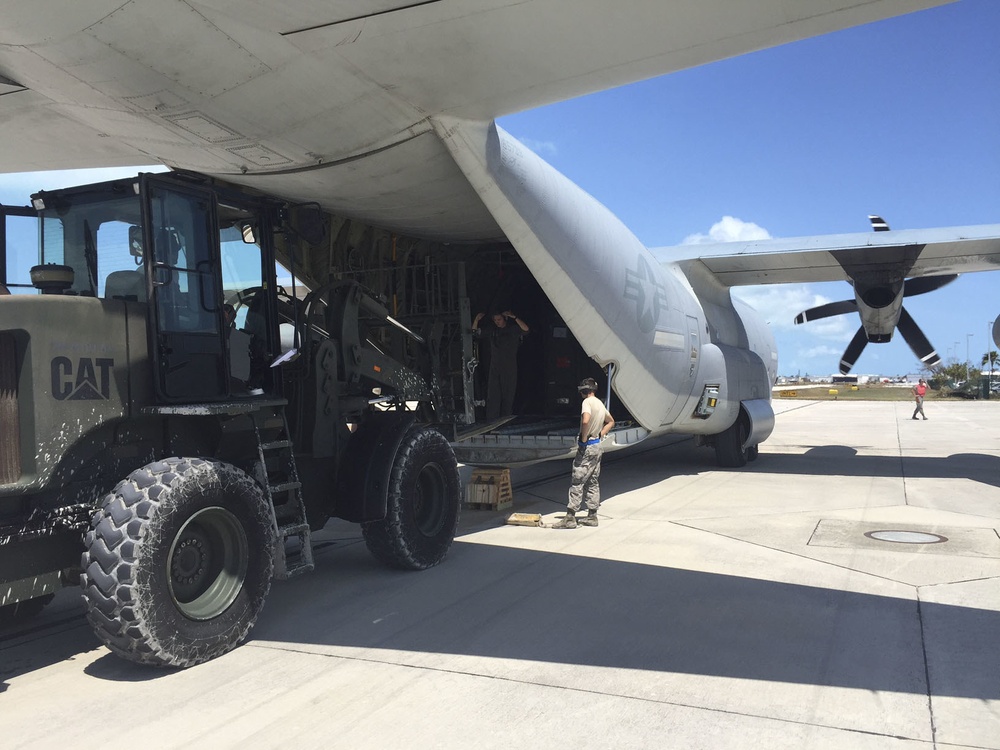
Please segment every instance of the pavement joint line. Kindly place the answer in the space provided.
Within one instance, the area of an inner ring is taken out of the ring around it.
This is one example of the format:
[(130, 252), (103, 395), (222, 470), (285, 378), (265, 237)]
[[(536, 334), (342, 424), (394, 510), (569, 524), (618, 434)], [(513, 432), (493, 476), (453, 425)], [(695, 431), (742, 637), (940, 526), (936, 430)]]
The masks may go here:
[(701, 706), (694, 704), (615, 692), (603, 691), (545, 682), (511, 678), (500, 675), (491, 675), (467, 670), (419, 665), (368, 657), (316, 652), (291, 646), (252, 641), (244, 644), (243, 648), (252, 647), (331, 659), (361, 662), (421, 671), (425, 671), (504, 682), (516, 685), (528, 685), (583, 694), (621, 699), (748, 718), (857, 734), (930, 744), (929, 740), (862, 729), (796, 720), (722, 708)]
[(937, 748), (936, 733), (937, 728), (935, 720), (933, 696), (931, 688), (931, 682), (927, 649), (927, 645), (923, 614), (923, 605), (920, 593), (920, 588), (916, 587), (917, 615), (920, 633), (921, 648), (923, 661), (928, 713), (931, 733), (931, 740)]
[(677, 521), (671, 521), (677, 525), (705, 533), (714, 534), (731, 540), (748, 544), (761, 548), (797, 557), (815, 563), (839, 568), (863, 575), (916, 589), (916, 585), (878, 574), (863, 570), (859, 570), (848, 565), (818, 559), (799, 553), (743, 539), (716, 531), (710, 531)]
[(900, 470), (900, 476), (902, 480), (903, 500), (905, 505), (909, 506), (908, 489), (908, 484), (905, 469), (905, 463), (902, 446), (902, 442), (900, 430), (900, 421), (898, 409), (894, 409), (896, 432), (896, 439), (897, 455), (899, 460)]
[[(921, 589), (928, 589), (941, 586), (953, 586), (957, 584), (973, 583), (978, 582), (985, 581), (1000, 580), (1000, 576), (983, 576), (983, 577), (959, 580), (943, 581), (935, 583), (921, 584), (917, 586), (918, 591)], [(994, 611), (992, 610), (983, 610), (986, 611)]]

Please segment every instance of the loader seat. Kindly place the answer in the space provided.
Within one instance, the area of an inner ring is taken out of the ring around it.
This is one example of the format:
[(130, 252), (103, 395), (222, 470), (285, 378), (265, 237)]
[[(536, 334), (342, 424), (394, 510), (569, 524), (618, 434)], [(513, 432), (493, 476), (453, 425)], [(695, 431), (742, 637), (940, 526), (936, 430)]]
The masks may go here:
[(114, 298), (128, 301), (147, 302), (144, 273), (140, 270), (123, 270), (113, 272), (108, 275), (105, 286), (105, 298)]

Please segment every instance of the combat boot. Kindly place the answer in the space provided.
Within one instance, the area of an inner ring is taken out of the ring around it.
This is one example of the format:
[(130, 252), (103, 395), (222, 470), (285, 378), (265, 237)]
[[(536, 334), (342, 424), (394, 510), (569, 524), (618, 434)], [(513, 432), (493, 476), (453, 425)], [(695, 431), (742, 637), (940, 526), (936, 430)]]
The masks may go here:
[(574, 511), (570, 511), (568, 510), (565, 516), (559, 521), (552, 525), (552, 528), (557, 529), (576, 529), (578, 524), (576, 520)]
[(598, 526), (598, 518), (596, 513), (590, 512), (586, 517), (578, 520), (578, 525), (585, 526), (594, 527)]

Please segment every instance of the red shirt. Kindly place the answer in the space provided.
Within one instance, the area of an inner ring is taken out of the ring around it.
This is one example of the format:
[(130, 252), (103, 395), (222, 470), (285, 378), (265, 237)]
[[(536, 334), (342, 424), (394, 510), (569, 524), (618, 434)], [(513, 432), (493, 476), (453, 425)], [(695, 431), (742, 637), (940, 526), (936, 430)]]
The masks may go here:
[(926, 393), (927, 387), (923, 384), (918, 384), (915, 388), (915, 393), (919, 396), (923, 397)]

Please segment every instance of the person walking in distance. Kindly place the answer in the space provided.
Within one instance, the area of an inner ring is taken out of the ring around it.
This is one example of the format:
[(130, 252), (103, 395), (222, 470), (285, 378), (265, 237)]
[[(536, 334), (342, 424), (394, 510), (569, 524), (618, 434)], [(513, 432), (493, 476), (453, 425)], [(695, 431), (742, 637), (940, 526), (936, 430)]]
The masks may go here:
[(916, 386), (912, 389), (912, 393), (914, 394), (916, 406), (912, 416), (913, 421), (918, 419), (917, 414), (919, 414), (925, 421), (927, 418), (923, 410), (924, 397), (927, 390), (927, 386), (925, 381), (922, 377)]
[[(615, 422), (611, 414), (596, 396), (597, 382), (592, 378), (585, 378), (578, 387), (582, 400), (577, 453), (573, 462), (571, 484), (568, 494), (568, 505), (566, 515), (552, 528), (565, 529), (575, 528), (579, 525), (598, 526), (597, 510), (600, 504), (599, 482), (602, 453), (601, 441), (614, 426)], [(588, 515), (577, 522), (576, 513), (586, 501)]]

